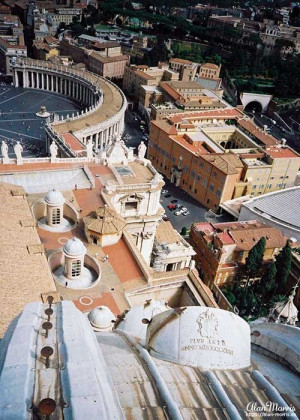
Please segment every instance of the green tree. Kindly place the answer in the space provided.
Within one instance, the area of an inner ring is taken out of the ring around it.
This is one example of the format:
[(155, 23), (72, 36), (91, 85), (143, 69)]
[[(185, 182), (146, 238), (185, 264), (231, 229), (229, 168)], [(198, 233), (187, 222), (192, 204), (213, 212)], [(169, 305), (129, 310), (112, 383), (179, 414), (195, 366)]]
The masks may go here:
[(251, 248), (247, 257), (246, 258), (246, 267), (249, 277), (253, 277), (258, 274), (259, 271), (261, 267), (265, 250), (266, 243), (266, 239), (262, 236), (259, 241)]
[(278, 289), (279, 293), (285, 293), (285, 287), (290, 273), (291, 267), (292, 252), (289, 241), (287, 241), (285, 246), (284, 246), (276, 257), (276, 267), (277, 271), (276, 276), (276, 282), (278, 286)]

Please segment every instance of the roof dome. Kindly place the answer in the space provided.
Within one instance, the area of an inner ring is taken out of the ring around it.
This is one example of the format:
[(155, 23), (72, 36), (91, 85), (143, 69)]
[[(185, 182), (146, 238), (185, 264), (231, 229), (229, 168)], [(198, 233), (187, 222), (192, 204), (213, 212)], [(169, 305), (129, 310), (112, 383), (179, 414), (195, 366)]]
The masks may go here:
[(88, 315), (88, 318), (92, 326), (95, 331), (104, 331), (111, 330), (114, 322), (115, 321), (115, 317), (111, 310), (106, 306), (97, 306), (99, 307), (95, 307)]
[(150, 299), (145, 301), (145, 304), (143, 305), (136, 306), (126, 311), (120, 316), (119, 316), (114, 328), (122, 330), (130, 334), (139, 339), (143, 342), (145, 340), (148, 326), (143, 320), (145, 319), (151, 321), (154, 316), (170, 309), (167, 302), (164, 300), (154, 300)]
[(64, 246), (63, 248), (63, 252), (69, 256), (73, 257), (80, 256), (84, 254), (86, 254), (87, 251), (85, 246), (83, 244), (78, 238), (74, 237), (73, 238), (68, 240)]
[(250, 327), (242, 318), (228, 311), (214, 308), (195, 306), (189, 306), (187, 307), (177, 308), (168, 310), (154, 316), (148, 326), (147, 330), (146, 345), (149, 349), (152, 356), (176, 363), (191, 366), (196, 366), (205, 369), (240, 369), (250, 366), (250, 351), (251, 347), (250, 338)]
[(62, 193), (54, 189), (47, 193), (44, 199), (45, 200), (47, 204), (55, 206), (61, 205), (65, 202), (65, 198), (63, 197)]

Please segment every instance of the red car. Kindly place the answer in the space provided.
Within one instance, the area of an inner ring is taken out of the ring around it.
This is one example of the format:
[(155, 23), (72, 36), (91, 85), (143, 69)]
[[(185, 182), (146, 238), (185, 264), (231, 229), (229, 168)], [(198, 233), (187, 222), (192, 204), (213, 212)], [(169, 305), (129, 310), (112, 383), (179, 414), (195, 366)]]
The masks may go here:
[(170, 210), (174, 210), (176, 207), (176, 205), (171, 203), (171, 204), (168, 205), (168, 209)]

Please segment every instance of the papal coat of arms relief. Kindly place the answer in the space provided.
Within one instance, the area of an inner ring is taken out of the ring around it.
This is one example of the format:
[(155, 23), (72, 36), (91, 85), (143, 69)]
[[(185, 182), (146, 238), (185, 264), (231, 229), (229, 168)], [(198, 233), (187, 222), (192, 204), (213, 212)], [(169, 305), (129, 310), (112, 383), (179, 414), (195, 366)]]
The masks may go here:
[(197, 320), (198, 325), (199, 327), (198, 331), (202, 337), (209, 338), (216, 338), (216, 334), (217, 336), (219, 332), (219, 323), (214, 313), (207, 310), (207, 311), (200, 314)]

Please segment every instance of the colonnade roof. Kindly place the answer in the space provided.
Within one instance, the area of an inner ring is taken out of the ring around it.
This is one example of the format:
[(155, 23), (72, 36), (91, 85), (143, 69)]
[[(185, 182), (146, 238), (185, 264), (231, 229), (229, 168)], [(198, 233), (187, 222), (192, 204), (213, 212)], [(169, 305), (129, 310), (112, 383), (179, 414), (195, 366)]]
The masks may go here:
[[(65, 77), (68, 77), (68, 71), (70, 72), (70, 76), (75, 76), (78, 80), (82, 78), (93, 84), (94, 86), (98, 86), (103, 95), (103, 102), (101, 106), (93, 112), (86, 115), (82, 115), (79, 119), (53, 123), (52, 125), (57, 133), (61, 135), (68, 132), (76, 132), (88, 127), (101, 123), (109, 119), (119, 112), (121, 109), (125, 99), (120, 89), (109, 81), (93, 73), (89, 72), (57, 65), (37, 60), (23, 59), (16, 63), (17, 70), (20, 63), (21, 69), (25, 68), (30, 71), (30, 69), (35, 70), (47, 71), (52, 74), (56, 72), (62, 71), (65, 73)], [(25, 66), (21, 64), (25, 62)]]
[(84, 114), (81, 118), (71, 121), (67, 121), (58, 123), (54, 123), (53, 126), (58, 134), (66, 133), (71, 131), (75, 132), (94, 125), (98, 124), (107, 120), (112, 117), (119, 112), (122, 106), (123, 99), (120, 91), (113, 85), (104, 81), (103, 79), (98, 79), (95, 75), (95, 80), (95, 84), (98, 80), (98, 85), (103, 95), (103, 102), (100, 108), (96, 110), (92, 113), (84, 116)]

